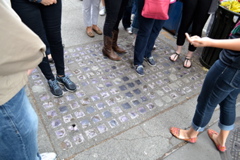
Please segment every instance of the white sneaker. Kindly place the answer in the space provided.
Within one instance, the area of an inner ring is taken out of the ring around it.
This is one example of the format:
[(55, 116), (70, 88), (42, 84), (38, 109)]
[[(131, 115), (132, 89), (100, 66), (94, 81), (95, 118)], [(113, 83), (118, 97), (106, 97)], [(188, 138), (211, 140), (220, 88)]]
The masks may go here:
[(154, 51), (157, 47), (155, 44), (153, 47), (153, 49)]
[(129, 34), (130, 34), (134, 33), (132, 31), (132, 27), (130, 27), (126, 29)]
[(102, 7), (99, 12), (100, 17), (101, 16), (104, 16), (106, 12), (105, 9), (105, 7)]
[(57, 157), (56, 153), (52, 152), (44, 152), (46, 153), (41, 153), (40, 156), (42, 160), (56, 160), (56, 156)]

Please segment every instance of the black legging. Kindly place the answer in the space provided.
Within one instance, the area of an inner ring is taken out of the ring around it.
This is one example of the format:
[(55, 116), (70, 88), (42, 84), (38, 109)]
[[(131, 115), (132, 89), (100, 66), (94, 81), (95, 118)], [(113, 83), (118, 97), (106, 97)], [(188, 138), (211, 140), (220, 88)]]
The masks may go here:
[[(188, 30), (191, 24), (192, 24), (192, 30), (191, 35), (197, 35), (201, 37), (202, 33), (202, 30), (209, 16), (208, 12), (211, 4), (212, 2), (212, 0), (183, 0), (183, 7), (182, 14), (182, 18), (178, 33), (177, 40), (177, 44), (178, 46), (182, 46), (184, 44), (185, 40), (185, 34)], [(194, 45), (189, 44), (188, 50), (193, 52), (194, 51), (196, 50), (196, 47), (192, 46)]]
[(106, 16), (103, 31), (104, 31), (104, 35), (107, 36), (112, 37), (112, 32), (113, 30), (117, 30), (118, 32), (118, 27), (123, 15), (125, 7), (127, 6), (128, 2), (128, 0), (105, 0)]
[[(65, 74), (64, 69), (64, 56), (62, 43), (61, 30), (61, 20), (62, 4), (62, 0), (58, 0), (57, 3), (49, 6), (45, 6), (41, 4), (32, 2), (30, 2), (27, 0), (11, 0), (12, 7), (15, 11), (20, 17), (23, 22), (24, 23), (34, 32), (39, 36), (44, 43), (48, 46), (48, 42), (51, 51), (52, 57), (55, 63), (56, 70), (58, 75), (63, 75)], [(47, 79), (54, 79), (54, 75), (53, 74), (47, 58), (46, 56), (43, 60), (39, 65), (39, 67), (46, 78)]]

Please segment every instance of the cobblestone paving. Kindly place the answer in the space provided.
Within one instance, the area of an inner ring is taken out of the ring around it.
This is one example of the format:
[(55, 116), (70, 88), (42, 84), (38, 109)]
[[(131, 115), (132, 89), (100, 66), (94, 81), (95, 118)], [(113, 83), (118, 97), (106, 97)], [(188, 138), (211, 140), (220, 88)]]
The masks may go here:
[[(187, 97), (193, 95), (201, 86), (206, 72), (202, 70), (200, 66), (195, 65), (190, 69), (186, 69), (182, 67), (183, 61), (179, 60), (174, 63), (168, 60), (169, 55), (173, 52), (173, 48), (164, 42), (158, 39), (156, 43), (158, 47), (152, 54), (157, 62), (156, 67), (151, 67), (145, 64), (145, 76), (141, 77), (136, 74), (132, 67), (133, 53), (133, 48), (129, 37), (120, 38), (119, 44), (129, 51), (122, 56), (123, 60), (119, 62), (112, 61), (102, 56), (102, 41), (98, 41), (93, 43), (65, 48), (65, 57), (66, 73), (78, 86), (78, 90), (74, 93), (64, 91), (64, 96), (61, 98), (54, 98), (50, 92), (47, 83), (40, 70), (36, 69), (30, 77), (30, 91), (33, 95), (42, 118), (51, 140), (59, 156), (64, 158), (80, 152), (114, 136), (142, 122), (167, 109), (173, 105), (182, 101)], [(52, 68), (54, 73), (56, 72), (53, 64)]]

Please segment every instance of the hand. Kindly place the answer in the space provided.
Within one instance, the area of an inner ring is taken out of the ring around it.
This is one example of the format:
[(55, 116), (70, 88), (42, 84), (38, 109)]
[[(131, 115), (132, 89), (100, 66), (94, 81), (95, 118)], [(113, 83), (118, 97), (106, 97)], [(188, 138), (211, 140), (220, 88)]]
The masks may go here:
[(42, 0), (41, 3), (42, 4), (46, 6), (53, 5), (51, 4), (56, 4), (57, 2), (57, 0)]
[(27, 71), (27, 75), (30, 75), (31, 73), (34, 69), (30, 69)]
[(198, 36), (194, 36), (190, 37), (188, 33), (185, 33), (186, 37), (189, 42), (190, 43), (196, 47), (202, 47), (209, 46), (209, 44), (212, 39), (208, 38), (209, 37), (204, 37), (202, 38)]

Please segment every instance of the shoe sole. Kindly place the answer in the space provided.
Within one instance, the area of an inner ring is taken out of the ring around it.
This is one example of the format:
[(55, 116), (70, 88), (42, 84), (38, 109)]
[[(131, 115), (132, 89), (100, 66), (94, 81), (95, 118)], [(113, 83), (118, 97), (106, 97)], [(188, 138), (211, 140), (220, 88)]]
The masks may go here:
[(50, 91), (55, 98), (58, 98), (63, 97), (63, 94), (58, 96), (53, 94), (51, 91)]

